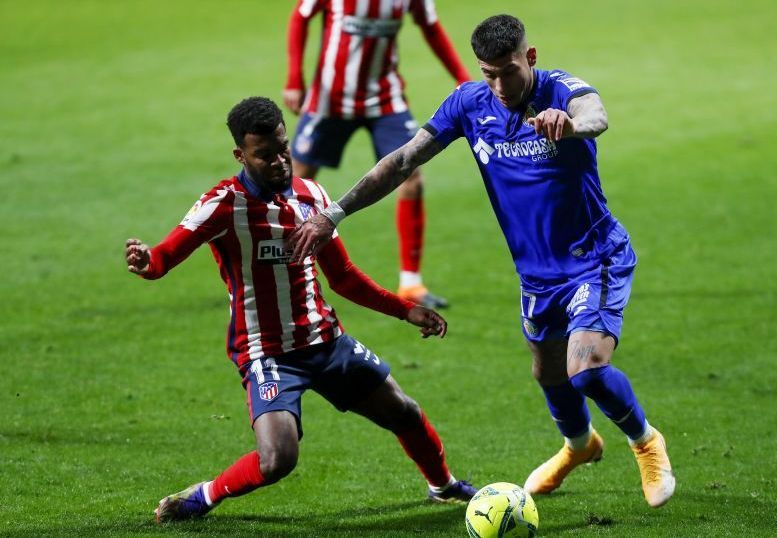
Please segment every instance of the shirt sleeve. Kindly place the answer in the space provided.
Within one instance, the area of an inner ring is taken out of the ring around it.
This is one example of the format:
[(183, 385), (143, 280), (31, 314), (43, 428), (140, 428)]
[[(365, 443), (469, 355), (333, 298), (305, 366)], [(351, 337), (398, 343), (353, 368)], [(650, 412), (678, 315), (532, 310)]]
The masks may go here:
[(322, 0), (299, 0), (289, 19), (287, 30), (287, 80), (284, 89), (304, 89), (304, 76), (303, 72), (304, 51), (308, 35), (308, 27), (310, 19), (322, 8)]
[(464, 135), (463, 126), (462, 87), (465, 85), (461, 85), (454, 90), (443, 102), (428, 122), (422, 127), (432, 135), (437, 143), (444, 148), (456, 139)]
[(204, 195), (197, 201), (184, 218), (182, 222), (169, 233), (164, 240), (151, 249), (148, 271), (141, 276), (146, 279), (152, 280), (160, 278), (187, 258), (199, 246), (223, 234), (226, 230), (228, 219), (231, 214), (231, 204), (224, 203), (226, 198), (234, 196), (231, 191), (214, 189)]
[(401, 319), (406, 319), (408, 312), (413, 308), (414, 303), (403, 299), (378, 285), (356, 266), (351, 261), (340, 238), (333, 238), (319, 253), (317, 260), (333, 291), (351, 301), (355, 303), (378, 312)]
[(553, 87), (554, 97), (554, 101), (559, 109), (566, 111), (570, 100), (576, 97), (589, 93), (598, 93), (596, 89), (581, 79), (561, 70), (553, 70), (549, 76), (554, 82)]

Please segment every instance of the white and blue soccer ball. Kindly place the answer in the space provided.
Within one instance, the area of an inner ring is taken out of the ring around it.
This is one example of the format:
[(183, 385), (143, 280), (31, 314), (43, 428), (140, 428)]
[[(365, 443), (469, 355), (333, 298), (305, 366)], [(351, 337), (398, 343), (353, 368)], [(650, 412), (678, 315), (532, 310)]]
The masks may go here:
[(537, 534), (539, 519), (537, 509), (532, 497), (519, 486), (511, 483), (501, 482), (488, 485), (479, 490), (469, 502), (466, 513), (466, 527), (470, 538), (534, 538)]

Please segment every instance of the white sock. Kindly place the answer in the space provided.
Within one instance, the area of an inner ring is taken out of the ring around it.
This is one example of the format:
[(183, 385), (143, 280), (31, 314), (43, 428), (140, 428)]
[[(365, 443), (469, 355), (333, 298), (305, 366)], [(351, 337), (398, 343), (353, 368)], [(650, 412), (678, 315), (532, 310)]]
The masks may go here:
[(633, 446), (643, 444), (651, 438), (653, 434), (653, 429), (646, 420), (645, 425), (645, 429), (642, 434), (635, 439), (629, 439), (629, 444)]
[(203, 495), (207, 505), (212, 507), (213, 503), (209, 495), (209, 490), (210, 486), (212, 483), (212, 481), (203, 484)]
[(400, 271), (400, 278), (399, 287), (410, 287), (422, 285), (422, 278), (420, 273), (413, 272), (409, 271)]
[(588, 429), (584, 433), (579, 436), (573, 438), (569, 438), (565, 437), (565, 441), (567, 445), (574, 451), (580, 451), (584, 450), (590, 440), (593, 429), (589, 422)]
[(446, 485), (441, 487), (436, 487), (429, 484), (429, 488), (433, 493), (437, 494), (441, 493), (447, 489), (451, 486), (456, 482), (456, 479), (451, 475), (450, 479)]

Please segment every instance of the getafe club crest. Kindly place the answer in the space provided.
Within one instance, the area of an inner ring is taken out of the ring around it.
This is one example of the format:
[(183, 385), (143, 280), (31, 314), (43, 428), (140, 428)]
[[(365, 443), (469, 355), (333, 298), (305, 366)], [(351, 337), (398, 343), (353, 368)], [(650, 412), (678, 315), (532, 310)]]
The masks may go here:
[(537, 336), (538, 332), (539, 332), (537, 326), (530, 320), (524, 317), (523, 322), (524, 328), (529, 335), (533, 337)]
[(278, 387), (277, 383), (273, 382), (262, 383), (258, 388), (259, 395), (262, 400), (268, 401), (272, 401), (278, 394)]

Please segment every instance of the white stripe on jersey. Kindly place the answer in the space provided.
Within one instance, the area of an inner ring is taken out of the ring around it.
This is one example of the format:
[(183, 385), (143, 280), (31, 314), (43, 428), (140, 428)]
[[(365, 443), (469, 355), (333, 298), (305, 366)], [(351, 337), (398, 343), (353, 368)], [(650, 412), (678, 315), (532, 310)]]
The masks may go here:
[[(393, 111), (395, 113), (400, 113), (406, 111), (408, 108), (402, 94), (402, 85), (396, 71), (392, 71), (388, 74), (387, 78), (390, 83), (391, 87), (390, 93)], [(395, 41), (392, 48), (391, 55), (391, 61), (395, 66), (398, 61), (397, 48), (397, 42)]]
[[(281, 333), (281, 344), (283, 352), (292, 351), (294, 342), (293, 333), (294, 328), (291, 299), (291, 290), (289, 272), (287, 263), (272, 265), (276, 287), (276, 293), (279, 318)], [(283, 228), (279, 221), (280, 207), (274, 203), (267, 203), (267, 209), (266, 220), (270, 227), (271, 234), (273, 239), (283, 239)]]
[[(346, 65), (342, 104), (342, 118), (352, 118), (355, 106), (355, 94), (358, 88), (358, 82), (359, 72), (362, 62), (364, 39), (361, 35), (351, 35), (350, 39), (348, 56)], [(357, 0), (355, 16), (360, 17), (366, 17), (369, 12), (370, 0)]]
[(263, 356), (260, 327), (253, 283), (253, 273), (252, 269), (253, 257), (253, 240), (250, 230), (247, 212), (247, 202), (244, 194), (236, 191), (234, 201), (233, 209), (234, 229), (240, 246), (242, 265), (241, 270), (243, 282), (243, 293), (244, 297), (243, 306), (245, 314), (245, 323), (248, 342), (248, 350), (250, 358), (254, 360)]
[(328, 46), (325, 55), (321, 78), (320, 91), (319, 90), (317, 113), (323, 116), (329, 115), (330, 110), (330, 95), (336, 73), (336, 62), (339, 45), (340, 36), (342, 31), (342, 21), (344, 13), (344, 9), (343, 0), (332, 0), (332, 23)]

